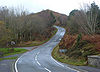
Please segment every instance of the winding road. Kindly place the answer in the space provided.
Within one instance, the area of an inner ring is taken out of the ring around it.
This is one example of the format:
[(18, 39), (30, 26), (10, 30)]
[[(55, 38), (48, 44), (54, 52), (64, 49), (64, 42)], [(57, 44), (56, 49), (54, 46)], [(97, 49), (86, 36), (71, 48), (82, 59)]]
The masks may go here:
[(19, 57), (15, 63), (15, 71), (18, 72), (80, 72), (76, 70), (71, 68), (66, 65), (66, 66), (61, 63), (57, 61), (52, 58), (51, 53), (53, 49), (60, 41), (64, 35), (65, 33), (65, 29), (57, 26), (55, 26), (58, 30), (56, 34), (46, 43), (33, 50), (23, 54), (20, 58)]

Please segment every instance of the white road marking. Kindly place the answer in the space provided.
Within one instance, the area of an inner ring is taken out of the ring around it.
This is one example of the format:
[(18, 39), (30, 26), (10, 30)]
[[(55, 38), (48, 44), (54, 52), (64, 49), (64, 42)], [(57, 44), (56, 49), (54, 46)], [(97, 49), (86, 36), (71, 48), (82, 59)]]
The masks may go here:
[(65, 66), (55, 60), (53, 57), (51, 57), (57, 64), (63, 67)]
[(41, 65), (37, 60), (38, 65), (40, 65), (41, 67)]
[(41, 66), (41, 65), (38, 60), (37, 57), (40, 52), (38, 52), (35, 57), (35, 59), (37, 63), (37, 64)]
[(35, 59), (37, 62), (37, 56), (36, 54)]
[(45, 70), (48, 70), (46, 71), (51, 72), (49, 69), (45, 68)]
[(67, 68), (68, 68), (77, 72), (81, 72), (80, 71), (73, 69), (67, 66)]
[(18, 58), (15, 63), (15, 71), (18, 72), (17, 66), (17, 62), (18, 62), (20, 58)]
[(78, 72), (83, 71), (84, 72), (88, 72), (88, 71), (80, 69), (79, 68), (80, 71), (73, 69), (67, 66), (68, 68)]
[[(41, 65), (38, 60), (37, 57), (40, 52), (38, 52), (35, 57), (36, 63), (37, 61), (37, 64), (41, 66)], [(50, 70), (44, 67), (44, 69), (48, 71), (48, 72), (52, 72)]]
[[(52, 57), (51, 57), (56, 63), (63, 67), (64, 67), (64, 65), (58, 62)], [(80, 71), (73, 69), (67, 66), (67, 68), (68, 68), (77, 72), (81, 72)]]
[(16, 60), (15, 65), (15, 72), (18, 72), (17, 64), (20, 58), (28, 53), (29, 52), (25, 53)]

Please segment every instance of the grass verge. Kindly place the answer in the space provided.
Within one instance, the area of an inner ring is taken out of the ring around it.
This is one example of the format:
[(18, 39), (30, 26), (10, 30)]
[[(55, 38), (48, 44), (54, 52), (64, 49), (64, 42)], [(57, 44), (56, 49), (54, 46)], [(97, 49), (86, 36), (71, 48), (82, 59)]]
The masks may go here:
[(18, 48), (14, 48), (14, 51), (10, 51), (11, 48), (0, 48), (0, 52), (4, 53), (3, 54), (3, 56), (7, 56), (17, 54), (23, 53), (29, 50)]
[(5, 60), (17, 59), (19, 57), (17, 56), (13, 57), (11, 57), (5, 58), (0, 58), (0, 61)]
[(56, 59), (56, 60), (61, 62), (64, 63), (68, 64), (73, 65), (79, 66), (86, 65), (86, 61), (82, 59), (76, 59), (70, 58), (63, 54), (61, 54), (58, 52), (59, 48), (59, 46), (57, 46), (53, 49), (52, 54), (53, 58)]

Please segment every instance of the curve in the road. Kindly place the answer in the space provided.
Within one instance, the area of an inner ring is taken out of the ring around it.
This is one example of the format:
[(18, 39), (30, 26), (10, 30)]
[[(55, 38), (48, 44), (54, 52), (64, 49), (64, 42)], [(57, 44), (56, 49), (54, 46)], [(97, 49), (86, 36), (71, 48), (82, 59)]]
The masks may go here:
[(71, 68), (66, 65), (66, 66), (52, 58), (51, 53), (53, 49), (60, 41), (61, 40), (65, 33), (65, 29), (57, 26), (55, 26), (58, 30), (54, 37), (53, 37), (46, 43), (31, 51), (24, 54), (19, 58), (17, 60), (15, 63), (15, 71), (18, 72), (80, 72), (76, 70)]

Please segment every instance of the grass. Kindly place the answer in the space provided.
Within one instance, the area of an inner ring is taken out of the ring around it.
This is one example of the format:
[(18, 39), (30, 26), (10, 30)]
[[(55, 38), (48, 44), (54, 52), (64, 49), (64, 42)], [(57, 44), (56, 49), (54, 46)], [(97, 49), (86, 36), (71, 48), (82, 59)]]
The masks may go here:
[(7, 50), (12, 48), (0, 48), (0, 52), (3, 52), (3, 56), (7, 56), (17, 54), (23, 53), (27, 51), (29, 50), (18, 48), (14, 48), (14, 51), (10, 52), (11, 51)]
[(96, 66), (92, 65), (88, 65), (88, 66), (96, 68), (99, 68)]
[[(17, 54), (23, 53), (27, 51), (26, 49), (16, 48), (14, 48), (14, 51), (9, 51), (13, 48), (0, 48), (0, 52), (4, 53), (3, 54), (3, 56), (7, 56)], [(48, 41), (56, 34), (57, 30), (58, 29), (54, 30), (51, 37), (43, 41), (33, 41), (27, 44), (22, 44), (19, 46), (27, 47), (34, 46), (38, 46), (42, 44), (43, 44)], [(13, 59), (17, 59), (19, 57), (9, 57), (7, 58), (0, 58), (0, 62), (2, 60)]]
[(19, 44), (20, 47), (27, 47), (38, 46), (43, 44), (50, 40), (56, 33), (58, 30), (56, 29), (52, 32), (52, 36), (49, 38), (43, 41), (30, 41), (26, 43)]
[(73, 65), (79, 66), (86, 65), (86, 61), (82, 59), (76, 59), (70, 58), (63, 54), (59, 54), (58, 49), (59, 51), (59, 46), (57, 46), (53, 49), (52, 54), (53, 58), (56, 59), (56, 60), (61, 62), (64, 63), (68, 64)]
[(0, 58), (0, 61), (5, 60), (17, 59), (19, 57), (17, 56), (13, 57), (11, 57), (5, 58)]

